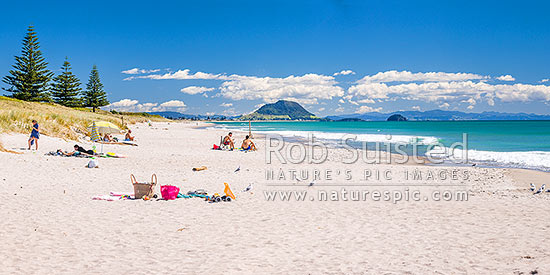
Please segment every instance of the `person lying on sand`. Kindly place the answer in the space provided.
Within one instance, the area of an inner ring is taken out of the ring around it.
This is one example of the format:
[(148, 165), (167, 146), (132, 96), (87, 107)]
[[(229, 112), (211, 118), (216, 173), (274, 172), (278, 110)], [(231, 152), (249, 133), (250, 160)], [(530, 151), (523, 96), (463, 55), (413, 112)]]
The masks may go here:
[(232, 132), (229, 132), (227, 136), (225, 136), (222, 142), (222, 144), (227, 146), (229, 145), (231, 150), (235, 149), (234, 148), (234, 144), (232, 138), (231, 140), (232, 135)]
[(65, 156), (78, 156), (82, 154), (82, 155), (91, 156), (95, 155), (95, 152), (92, 150), (86, 150), (82, 147), (78, 145), (75, 144), (74, 147), (74, 151), (72, 152), (65, 152), (60, 149), (59, 148), (57, 152), (58, 152)]
[(249, 135), (246, 135), (245, 139), (242, 144), (241, 147), (243, 150), (253, 150), (253, 151), (257, 150), (255, 145), (251, 140), (249, 137)]
[(134, 141), (135, 136), (131, 136), (131, 130), (129, 129), (125, 136), (124, 142), (125, 141)]
[(34, 142), (35, 146), (35, 149), (38, 150), (38, 141), (40, 134), (39, 130), (39, 126), (36, 120), (32, 120), (32, 131), (30, 136), (28, 140), (28, 150), (31, 150), (31, 146)]

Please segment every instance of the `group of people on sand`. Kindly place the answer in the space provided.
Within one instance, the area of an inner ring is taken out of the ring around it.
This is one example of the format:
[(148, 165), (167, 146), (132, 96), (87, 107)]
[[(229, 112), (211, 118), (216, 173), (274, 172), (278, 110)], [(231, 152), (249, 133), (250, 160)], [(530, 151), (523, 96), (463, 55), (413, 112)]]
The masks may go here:
[[(103, 136), (103, 141), (106, 142), (118, 142), (118, 140), (116, 137), (112, 137), (112, 135), (105, 133), (104, 138)], [(132, 136), (131, 133), (133, 133), (129, 129), (125, 135), (124, 141), (133, 141), (135, 140), (135, 136)]]
[[(38, 141), (40, 137), (40, 133), (39, 126), (38, 122), (36, 120), (32, 120), (32, 130), (30, 136), (28, 140), (28, 150), (31, 150), (31, 147), (34, 143), (35, 147), (35, 150), (38, 150)], [(104, 143), (105, 142), (118, 142), (118, 140), (110, 135), (106, 133), (103, 138)], [(135, 136), (131, 135), (132, 131), (129, 129), (125, 135), (124, 141), (135, 141)], [(70, 153), (64, 153), (67, 154), (73, 155), (74, 153), (79, 151), (85, 153), (86, 149), (85, 151), (77, 150), (77, 146), (81, 149), (83, 150), (82, 147), (75, 145), (75, 151)], [(90, 150), (86, 150), (89, 151), (92, 151)]]
[[(241, 148), (242, 150), (246, 150), (246, 151), (250, 150), (253, 151), (257, 150), (256, 146), (255, 145), (252, 140), (251, 140), (249, 135), (246, 135), (246, 136), (242, 143)], [(234, 142), (232, 138), (232, 132), (230, 132), (225, 136), (222, 141), (222, 145), (227, 146), (229, 146), (230, 150), (234, 150), (235, 149)]]

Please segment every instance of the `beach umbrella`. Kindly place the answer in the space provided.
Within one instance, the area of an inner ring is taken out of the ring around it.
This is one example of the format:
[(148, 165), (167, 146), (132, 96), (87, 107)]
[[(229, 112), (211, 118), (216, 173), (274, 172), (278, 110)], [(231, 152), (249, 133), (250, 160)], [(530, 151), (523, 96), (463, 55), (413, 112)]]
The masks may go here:
[(94, 123), (88, 127), (88, 130), (92, 131), (91, 130), (92, 126), (96, 125), (97, 131), (101, 134), (109, 134), (120, 133), (121, 131), (116, 125), (110, 122), (104, 121), (103, 121), (94, 122)]
[(99, 135), (95, 121), (90, 127), (90, 139), (95, 142), (99, 142), (101, 139), (100, 135)]

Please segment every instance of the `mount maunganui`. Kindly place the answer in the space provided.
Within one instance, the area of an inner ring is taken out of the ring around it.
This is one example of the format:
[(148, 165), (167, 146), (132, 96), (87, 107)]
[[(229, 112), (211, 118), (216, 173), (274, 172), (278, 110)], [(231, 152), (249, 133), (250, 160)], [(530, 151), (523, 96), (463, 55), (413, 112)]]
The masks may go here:
[(304, 108), (299, 104), (295, 102), (291, 101), (284, 100), (280, 100), (275, 103), (270, 104), (266, 104), (254, 112), (250, 114), (244, 115), (238, 118), (240, 120), (320, 120), (320, 118), (311, 113)]

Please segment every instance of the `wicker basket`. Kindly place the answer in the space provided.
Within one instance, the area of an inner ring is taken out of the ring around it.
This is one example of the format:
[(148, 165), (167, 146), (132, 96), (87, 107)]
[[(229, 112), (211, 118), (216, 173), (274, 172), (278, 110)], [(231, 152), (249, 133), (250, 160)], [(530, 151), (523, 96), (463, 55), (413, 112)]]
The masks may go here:
[(138, 182), (133, 174), (131, 174), (131, 179), (134, 189), (134, 195), (135, 199), (140, 199), (144, 196), (152, 197), (154, 194), (154, 187), (156, 186), (157, 182), (157, 178), (156, 174), (152, 174), (152, 179), (150, 183), (140, 183)]

